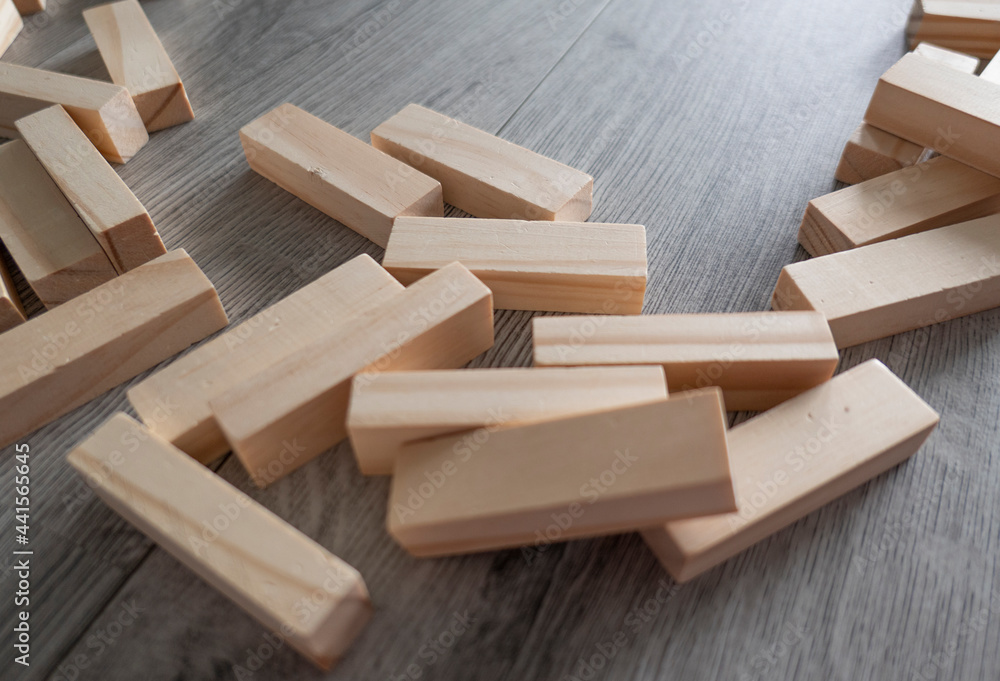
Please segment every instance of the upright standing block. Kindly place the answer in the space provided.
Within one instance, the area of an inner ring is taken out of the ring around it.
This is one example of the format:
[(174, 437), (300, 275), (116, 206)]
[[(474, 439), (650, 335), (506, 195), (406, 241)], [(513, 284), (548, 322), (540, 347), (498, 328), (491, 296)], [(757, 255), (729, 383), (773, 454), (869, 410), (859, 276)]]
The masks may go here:
[(339, 660), (370, 619), (372, 608), (363, 578), (355, 569), (213, 473), (144, 428), (125, 414), (118, 413), (69, 453), (68, 462), (86, 480), (105, 503), (212, 586), (218, 590), (324, 670)]
[(442, 192), (440, 183), (368, 145), (349, 134), (290, 104), (285, 104), (240, 129), (240, 136), (248, 163), (254, 171), (321, 211), (383, 247), (387, 244), (394, 219), (403, 215), (422, 215), (441, 216), (443, 212)]
[(984, 172), (1000, 176), (1000, 155), (995, 154), (1000, 135), (1000, 85), (954, 69), (916, 54), (908, 54), (887, 71), (880, 79), (865, 116), (867, 123), (955, 159)]
[(16, 7), (21, 15), (27, 15), (43, 11), (46, 9), (47, 0), (13, 0)]
[(405, 285), (454, 261), (461, 262), (493, 290), (495, 308), (593, 313), (641, 314), (647, 273), (645, 229), (642, 225), (444, 218), (399, 218), (395, 223), (383, 261), (384, 267)]
[(490, 432), (483, 437), (455, 435), (407, 446), (397, 462), (389, 499), (388, 531), (407, 551), (416, 556), (439, 556), (520, 546), (540, 546), (556, 541), (635, 530), (656, 525), (657, 520), (726, 512), (736, 509), (727, 453), (726, 424), (719, 391), (715, 388), (654, 403)]
[(114, 163), (125, 163), (148, 142), (148, 135), (137, 110), (127, 90), (119, 85), (6, 63), (0, 63), (0, 135), (11, 137), (16, 136), (15, 123), (20, 119), (55, 105), (61, 105), (79, 128), (106, 159)]
[(26, 143), (90, 229), (118, 272), (126, 272), (167, 252), (147, 211), (108, 163), (101, 156), (63, 109), (57, 106), (49, 108), (17, 121), (16, 126)]
[[(0, 56), (3, 55), (23, 28), (23, 22), (17, 8), (10, 0), (0, 0)], [(2, 110), (3, 100), (0, 93), (0, 110)], [(2, 115), (0, 115), (0, 126), (2, 126)], [(1, 128), (0, 132), (4, 132)]]
[(127, 380), (225, 326), (228, 321), (213, 285), (183, 250), (176, 250), (102, 285), (0, 336), (0, 414), (0, 448), (10, 443)]
[(810, 201), (805, 212), (798, 236), (799, 243), (812, 255), (817, 256), (850, 249), (989, 215), (1000, 212), (1000, 178), (977, 170), (947, 157), (935, 157), (925, 162), (845, 188)]
[(466, 369), (450, 371), (410, 371), (383, 373), (372, 376), (361, 376), (352, 391), (346, 425), (360, 470), (364, 475), (391, 474), (405, 443), (481, 428), (491, 429), (528, 424), (661, 400), (667, 398), (667, 388), (662, 368), (655, 366), (634, 367), (559, 368), (547, 369)]
[(383, 303), (362, 312), (349, 323), (312, 344), (263, 369), (258, 375), (210, 401), (210, 406), (229, 443), (258, 486), (263, 486), (289, 473), (346, 437), (345, 422), (352, 378), (359, 373), (368, 376), (381, 371), (458, 368), (493, 345), (493, 311), (490, 290), (457, 262), (419, 281)]
[(137, 0), (122, 0), (84, 10), (83, 15), (113, 82), (127, 88), (147, 130), (151, 132), (193, 120), (194, 114), (180, 78), (162, 44)]
[(830, 378), (838, 364), (838, 354), (829, 327), (820, 313), (764, 313), (734, 314), (674, 314), (631, 317), (537, 317), (533, 321), (534, 363), (540, 366), (586, 366), (659, 364), (663, 366), (671, 393), (715, 386), (722, 388), (726, 407), (730, 411), (767, 409)]
[(228, 445), (211, 411), (209, 401), (248, 380), (258, 372), (345, 326), (355, 316), (384, 302), (403, 291), (403, 287), (368, 255), (361, 255), (336, 268), (322, 277), (170, 364), (130, 389), (127, 395), (138, 414), (152, 431), (203, 463), (207, 463), (229, 450)]
[(788, 265), (781, 272), (772, 299), (774, 309), (815, 310), (826, 315), (838, 347), (842, 348), (1000, 306), (1000, 214)]
[[(925, 151), (924, 147), (905, 140), (897, 136), (863, 122), (851, 136), (844, 150), (836, 172), (836, 179), (849, 184), (859, 183), (918, 163)], [(917, 54), (939, 62), (957, 70), (971, 74), (978, 68), (979, 60), (969, 55), (942, 48), (929, 43), (921, 43), (913, 50)]]
[(0, 334), (26, 321), (27, 316), (10, 275), (5, 265), (0, 260)]
[(525, 220), (585, 221), (592, 212), (593, 178), (582, 172), (468, 125), (415, 104), (411, 104), (371, 132), (372, 145), (442, 182), (445, 201), (476, 217)]
[(11, 254), (25, 278), (43, 304), (48, 308), (54, 307), (115, 277), (117, 272), (96, 239), (22, 140), (16, 140), (0, 147), (0, 238)]
[(730, 461), (738, 508), (735, 512), (668, 522), (665, 526), (644, 531), (644, 539), (677, 582), (688, 581), (905, 460), (919, 449), (939, 421), (938, 414), (877, 360), (871, 360), (753, 419), (735, 426), (728, 434)]

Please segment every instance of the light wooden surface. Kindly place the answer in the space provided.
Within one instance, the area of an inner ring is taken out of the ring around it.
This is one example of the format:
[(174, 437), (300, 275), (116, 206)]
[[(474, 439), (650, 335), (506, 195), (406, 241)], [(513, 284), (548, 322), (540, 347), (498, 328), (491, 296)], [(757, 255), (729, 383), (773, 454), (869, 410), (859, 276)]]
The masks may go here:
[(84, 16), (112, 81), (127, 88), (147, 130), (151, 132), (193, 120), (194, 114), (179, 75), (137, 0), (121, 0), (94, 7), (84, 12)]
[(4, 53), (23, 28), (23, 22), (18, 10), (11, 0), (2, 0), (0, 3), (0, 57)]
[[(216, 285), (234, 322), (244, 321), (362, 251), (381, 259), (382, 250), (249, 170), (237, 138), (240, 126), (289, 100), (361, 138), (413, 100), (595, 176), (594, 221), (645, 223), (649, 242), (648, 313), (764, 311), (782, 265), (804, 257), (795, 237), (807, 201), (835, 189), (832, 177), (844, 142), (862, 116), (877, 79), (904, 53), (903, 28), (911, 1), (870, 2), (599, 0), (538, 2), (318, 0), (164, 0), (142, 3), (187, 85), (198, 119), (158, 133), (120, 173), (154, 217), (169, 248), (185, 247)], [(554, 545), (529, 566), (516, 550), (437, 560), (410, 559), (384, 530), (388, 479), (361, 477), (347, 444), (260, 492), (231, 455), (219, 468), (223, 477), (360, 570), (376, 605), (374, 619), (329, 679), (386, 679), (415, 665), (425, 679), (557, 679), (580, 671), (579, 661), (614, 639), (623, 644), (595, 675), (600, 679), (718, 678), (872, 680), (926, 678), (981, 681), (1000, 670), (998, 617), (1000, 505), (1000, 392), (1000, 310), (993, 310), (843, 351), (843, 369), (877, 356), (943, 415), (940, 426), (917, 456), (682, 587), (676, 588), (637, 534)], [(123, 386), (26, 439), (32, 450), (33, 639), (32, 668), (9, 673), (14, 680), (70, 677), (100, 681), (233, 679), (252, 649), (266, 644), (264, 628), (135, 531), (89, 493), (64, 461), (65, 453), (115, 410), (128, 408)], [(32, 18), (4, 59), (107, 79), (80, 12), (89, 2), (67, 0)], [(529, 365), (531, 312), (498, 312), (498, 343), (476, 366)], [(326, 678), (292, 650), (280, 649), (253, 674), (253, 681)], [(132, 600), (141, 611), (100, 654), (98, 633), (116, 630)], [(0, 512), (1, 566), (9, 566), (13, 513)], [(13, 573), (0, 573), (0, 621), (10, 622)], [(0, 499), (12, 498), (13, 449), (0, 462)], [(3, 626), (0, 649), (11, 651), (12, 632)]]

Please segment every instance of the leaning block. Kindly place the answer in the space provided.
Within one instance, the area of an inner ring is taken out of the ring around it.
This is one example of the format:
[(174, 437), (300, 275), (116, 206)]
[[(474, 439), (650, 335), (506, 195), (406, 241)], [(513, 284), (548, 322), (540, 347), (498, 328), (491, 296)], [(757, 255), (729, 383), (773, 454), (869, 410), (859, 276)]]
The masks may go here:
[(218, 476), (120, 412), (69, 453), (68, 462), (104, 502), (196, 574), (282, 638), (321, 669), (328, 669), (339, 660), (370, 619), (372, 608), (365, 583), (355, 569)]
[(128, 391), (128, 398), (148, 428), (202, 463), (208, 463), (229, 450), (228, 444), (211, 411), (209, 401), (248, 380), (260, 371), (348, 324), (352, 318), (383, 303), (403, 291), (403, 287), (368, 255), (359, 255), (251, 318), (175, 361), (142, 381)]
[(264, 486), (304, 464), (346, 437), (345, 422), (352, 378), (358, 373), (368, 377), (381, 371), (458, 368), (493, 345), (493, 311), (490, 290), (457, 262), (419, 281), (383, 303), (359, 314), (351, 323), (260, 371), (255, 377), (211, 400), (209, 404), (226, 438), (256, 484)]
[(663, 366), (671, 393), (717, 386), (722, 389), (726, 407), (730, 411), (765, 410), (830, 378), (838, 364), (838, 353), (824, 316), (818, 313), (763, 313), (733, 314), (674, 314), (631, 317), (538, 317), (533, 320), (534, 363), (539, 366), (587, 366), (659, 364)]
[[(2, 56), (20, 33), (23, 28), (23, 22), (17, 8), (10, 0), (0, 0), (0, 56)], [(0, 105), (3, 104), (2, 94), (0, 96)], [(2, 133), (2, 121), (0, 123), (0, 133)], [(4, 118), (1, 113), (0, 115), (0, 121)]]
[(643, 532), (644, 539), (676, 582), (688, 581), (905, 460), (919, 449), (939, 421), (939, 415), (877, 360), (870, 360), (757, 417), (733, 427), (728, 434), (730, 463), (738, 510), (708, 517), (677, 520)]
[(826, 315), (838, 347), (842, 348), (1000, 306), (1000, 214), (987, 217), (788, 265), (783, 268), (772, 297), (772, 307), (782, 310), (816, 310)]
[(736, 510), (727, 452), (726, 423), (719, 390), (712, 388), (695, 394), (642, 405), (526, 426), (447, 437), (407, 446), (397, 462), (389, 499), (388, 532), (414, 556), (441, 556), (520, 546), (540, 551), (550, 542), (636, 530), (658, 524), (657, 520), (726, 512)]
[(6, 63), (0, 63), (0, 136), (16, 137), (15, 123), (20, 119), (55, 105), (61, 105), (79, 128), (106, 159), (114, 163), (125, 163), (148, 142), (148, 135), (141, 118), (127, 90), (119, 85)]
[(349, 134), (290, 104), (285, 104), (240, 129), (240, 136), (248, 163), (254, 171), (321, 211), (384, 248), (387, 244), (394, 219), (402, 215), (425, 215), (440, 216), (444, 213), (440, 183), (368, 145)]
[(596, 313), (641, 314), (647, 275), (645, 228), (641, 225), (448, 218), (398, 218), (395, 223), (382, 265), (404, 284), (408, 284), (452, 262), (461, 262), (493, 291), (495, 308), (502, 309)]
[(116, 278), (0, 336), (0, 410), (0, 448), (7, 445), (224, 327), (228, 321), (213, 285), (183, 250), (175, 250), (133, 271)]
[(17, 121), (16, 126), (28, 146), (94, 235), (118, 272), (131, 270), (167, 252), (147, 211), (108, 163), (101, 156), (60, 106), (49, 108)]
[(128, 89), (147, 131), (151, 132), (193, 120), (194, 114), (182, 83), (176, 70), (142, 8), (136, 0), (123, 0), (84, 10), (83, 15), (113, 82)]
[(887, 71), (880, 79), (865, 116), (865, 122), (962, 162), (984, 172), (1000, 176), (1000, 156), (995, 153), (1000, 136), (1000, 85), (954, 69), (916, 54), (908, 54)]
[(813, 256), (825, 255), (965, 221), (1000, 212), (1000, 178), (977, 170), (947, 157), (935, 157), (925, 162), (845, 188), (810, 201), (805, 212), (798, 236), (799, 243)]
[(46, 4), (47, 0), (12, 0), (21, 15), (27, 15), (43, 11), (46, 9)]
[(411, 104), (371, 132), (372, 145), (441, 182), (446, 202), (476, 217), (526, 220), (585, 221), (592, 212), (593, 178), (582, 172), (468, 125), (415, 104)]
[(16, 140), (0, 147), (0, 239), (11, 254), (25, 278), (40, 300), (48, 308), (52, 308), (114, 278), (117, 274), (102, 247), (22, 140)]
[(26, 321), (27, 316), (15, 287), (14, 283), (5, 265), (0, 260), (0, 334)]
[(635, 367), (619, 367), (528, 369), (467, 369), (448, 371), (404, 371), (358, 377), (352, 390), (346, 425), (359, 468), (364, 475), (390, 475), (405, 444), (476, 429), (523, 425), (661, 400), (668, 396), (663, 369), (657, 366)]

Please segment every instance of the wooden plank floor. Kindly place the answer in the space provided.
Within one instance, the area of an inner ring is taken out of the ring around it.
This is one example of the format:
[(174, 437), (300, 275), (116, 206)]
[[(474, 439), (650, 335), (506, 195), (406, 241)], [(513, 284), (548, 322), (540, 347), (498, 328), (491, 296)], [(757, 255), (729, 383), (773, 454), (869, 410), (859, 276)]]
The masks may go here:
[[(235, 133), (242, 124), (288, 100), (361, 137), (409, 101), (423, 103), (595, 175), (595, 221), (641, 222), (648, 227), (650, 268), (646, 312), (742, 311), (765, 309), (780, 267), (805, 255), (794, 239), (807, 200), (828, 191), (842, 144), (861, 116), (877, 77), (901, 55), (908, 0), (807, 3), (796, 0), (549, 0), (521, 3), (479, 0), (341, 0), (158, 0), (143, 3), (185, 80), (198, 120), (157, 134), (120, 173), (149, 209), (168, 247), (185, 247), (216, 284), (233, 322), (240, 321), (362, 251), (380, 258), (382, 250), (248, 171)], [(439, 560), (412, 560), (384, 532), (387, 481), (360, 477), (345, 444), (261, 493), (232, 458), (221, 462), (219, 473), (359, 569), (369, 584), (378, 614), (330, 679), (396, 679), (992, 679), (1000, 677), (1000, 310), (849, 349), (841, 368), (878, 356), (942, 413), (942, 425), (917, 457), (681, 588), (671, 582), (636, 535), (554, 545), (529, 560), (518, 550)], [(104, 507), (64, 464), (65, 452), (108, 415), (127, 406), (124, 385), (28, 437), (32, 453), (32, 666), (26, 671), (0, 659), (2, 679), (309, 679), (325, 677), (283, 645), (274, 650), (266, 631)], [(107, 78), (79, 12), (95, 2), (49, 0), (51, 12), (33, 17), (4, 60)], [(530, 312), (497, 313), (497, 345), (474, 365), (511, 366), (530, 363)], [(11, 658), (13, 513), (0, 511), (0, 648)], [(0, 462), (0, 499), (10, 506), (14, 475), (10, 450)]]

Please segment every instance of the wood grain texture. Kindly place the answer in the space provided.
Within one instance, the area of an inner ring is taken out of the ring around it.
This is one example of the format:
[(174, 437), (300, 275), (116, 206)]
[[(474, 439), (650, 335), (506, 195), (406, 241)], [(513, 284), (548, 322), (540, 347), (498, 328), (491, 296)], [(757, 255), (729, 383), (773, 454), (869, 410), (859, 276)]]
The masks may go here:
[(346, 425), (359, 470), (366, 475), (390, 475), (406, 443), (479, 429), (523, 425), (559, 418), (665, 399), (668, 393), (663, 368), (655, 366), (619, 367), (477, 369), (389, 372), (356, 378), (351, 393)]
[(92, 34), (113, 82), (127, 88), (148, 132), (152, 132), (193, 120), (194, 113), (180, 78), (160, 40), (137, 0), (121, 0), (91, 8), (83, 12), (83, 16)]
[[(152, 214), (169, 248), (185, 246), (216, 285), (234, 322), (244, 321), (362, 251), (380, 260), (382, 249), (247, 170), (237, 135), (241, 124), (290, 100), (359, 138), (411, 102), (418, 102), (595, 176), (594, 221), (647, 224), (650, 268), (647, 313), (763, 311), (781, 267), (805, 256), (794, 239), (807, 201), (835, 189), (830, 177), (880, 75), (903, 54), (902, 29), (911, 1), (818, 3), (654, 0), (514, 3), (463, 0), (239, 2), (143, 2), (195, 101), (208, 103), (193, 123), (163, 131), (119, 173)], [(993, 310), (843, 351), (844, 369), (877, 356), (943, 415), (941, 423), (919, 455), (682, 587), (675, 586), (637, 534), (554, 545), (528, 564), (512, 551), (430, 561), (409, 558), (385, 532), (386, 480), (361, 476), (346, 443), (265, 490), (256, 490), (233, 456), (220, 463), (223, 477), (360, 570), (376, 604), (375, 618), (331, 675), (323, 675), (284, 645), (253, 673), (253, 680), (397, 678), (415, 664), (425, 679), (552, 679), (581, 674), (582, 664), (616, 636), (626, 644), (595, 673), (595, 679), (732, 678), (913, 679), (915, 674), (964, 681), (995, 677), (1000, 661), (998, 633), (979, 623), (1000, 582), (997, 437), (1000, 397), (990, 379), (1000, 373), (1000, 311)], [(61, 455), (115, 411), (128, 408), (123, 386), (31, 435), (36, 558), (32, 668), (12, 671), (14, 680), (70, 677), (76, 670), (78, 681), (234, 679), (267, 630), (130, 527), (83, 489)], [(67, 0), (13, 45), (4, 59), (107, 79), (80, 14), (87, 2)], [(530, 358), (530, 312), (498, 312), (496, 346), (473, 366), (526, 366)], [(101, 654), (95, 646), (132, 600), (144, 610)], [(425, 653), (466, 612), (476, 621), (435, 657)], [(0, 456), (0, 498), (12, 496), (13, 458)], [(0, 536), (12, 536), (13, 514), (0, 512)], [(14, 581), (0, 570), (0, 593), (13, 593)], [(4, 626), (0, 643), (8, 651), (14, 639)], [(0, 621), (14, 613), (5, 601)]]
[(204, 338), (225, 326), (228, 320), (212, 284), (184, 250), (176, 250), (77, 297), (72, 304), (57, 307), (0, 336), (0, 371), (5, 379), (0, 392), (0, 407), (6, 415), (0, 427), (0, 442), (4, 447)]
[(402, 215), (442, 215), (443, 205), (440, 183), (343, 131), (291, 104), (285, 104), (240, 129), (240, 138), (250, 167), (279, 186), (382, 246), (387, 244), (394, 219)]
[(983, 58), (992, 58), (1000, 48), (1000, 9), (991, 0), (916, 0), (907, 30), (907, 36), (912, 46), (922, 41), (929, 41), (945, 47), (964, 52)]
[(117, 272), (97, 240), (23, 141), (16, 140), (0, 147), (0, 239), (11, 254), (23, 276), (43, 305), (50, 309), (117, 276)]
[(461, 262), (492, 290), (496, 309), (530, 310), (606, 314), (640, 314), (645, 293), (647, 269), (645, 228), (641, 225), (458, 218), (401, 217), (395, 221), (382, 265), (402, 283), (408, 284), (452, 262)]
[(165, 253), (165, 247), (147, 211), (115, 171), (88, 140), (62, 107), (53, 106), (17, 120), (15, 126), (27, 145), (88, 227), (119, 273), (127, 272)]
[(13, 137), (17, 135), (15, 123), (20, 119), (55, 105), (61, 105), (72, 118), (78, 127), (109, 162), (123, 164), (130, 160), (149, 140), (141, 119), (127, 90), (120, 86), (92, 79), (86, 79), (66, 74), (3, 63), (0, 67), (0, 136)]

